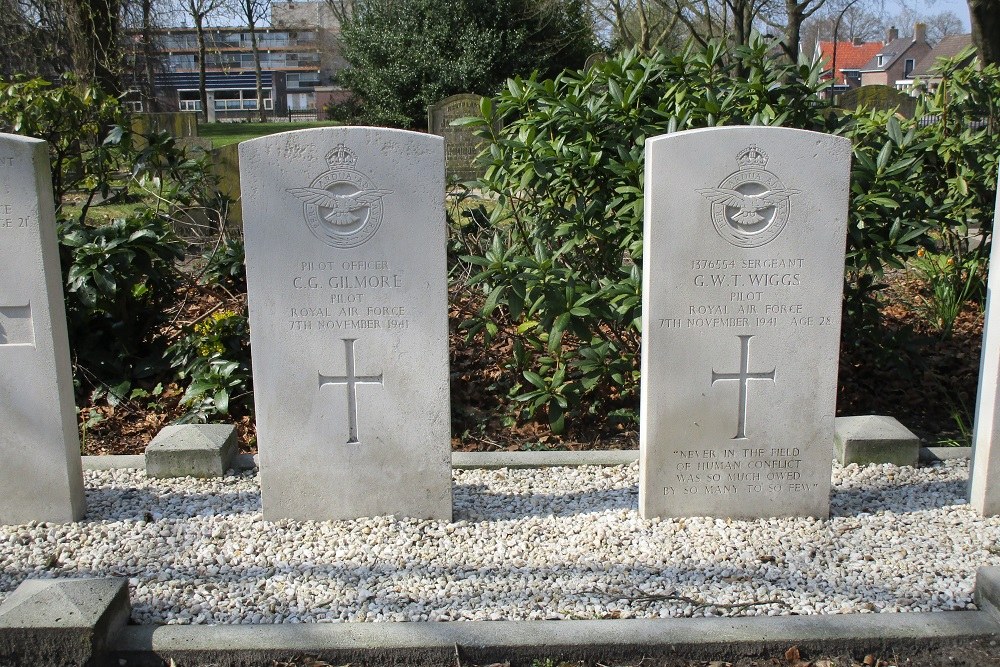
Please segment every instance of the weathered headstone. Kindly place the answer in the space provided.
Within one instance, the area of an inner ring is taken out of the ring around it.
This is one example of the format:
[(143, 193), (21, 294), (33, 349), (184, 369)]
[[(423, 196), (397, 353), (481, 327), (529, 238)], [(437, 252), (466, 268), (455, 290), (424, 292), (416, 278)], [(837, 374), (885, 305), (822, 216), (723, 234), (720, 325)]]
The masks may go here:
[(640, 426), (640, 511), (643, 516), (708, 516), (742, 518), (781, 516), (828, 516), (829, 509), (851, 145), (846, 139), (807, 131), (767, 127), (730, 127), (687, 131), (646, 140), (642, 371)]
[(450, 428), (445, 238), (443, 143), (440, 137), (406, 131), (356, 127), (285, 132), (240, 144), (240, 158), (258, 444), (264, 517), (324, 520), (390, 514), (443, 519), (451, 518)]
[(445, 138), (445, 164), (447, 177), (462, 180), (477, 179), (483, 172), (475, 163), (475, 159), (479, 152), (480, 140), (469, 126), (451, 126), (452, 122), (460, 118), (479, 116), (482, 96), (469, 93), (450, 96), (428, 108), (428, 132)]
[[(1000, 514), (1000, 300), (1000, 252), (995, 236), (991, 250), (978, 390), (973, 435), (973, 451), (969, 490), (970, 504), (985, 517)], [(993, 230), (1000, 229), (1000, 189), (998, 190)]]
[(0, 524), (19, 524), (33, 521), (68, 522), (81, 518), (85, 511), (80, 446), (75, 416), (72, 379), (47, 146), (44, 141), (0, 133), (0, 459)]

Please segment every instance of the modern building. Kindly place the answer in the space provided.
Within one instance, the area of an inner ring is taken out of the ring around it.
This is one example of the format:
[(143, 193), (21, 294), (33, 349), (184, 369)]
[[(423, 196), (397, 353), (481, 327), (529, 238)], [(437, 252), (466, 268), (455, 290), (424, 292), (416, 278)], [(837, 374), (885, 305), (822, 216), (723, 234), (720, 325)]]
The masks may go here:
[(820, 76), (821, 81), (832, 81), (832, 85), (826, 92), (827, 97), (839, 94), (861, 86), (861, 68), (866, 64), (878, 53), (882, 51), (885, 46), (883, 42), (863, 42), (859, 40), (851, 41), (817, 41), (814, 60), (822, 63), (823, 69)]
[[(339, 52), (339, 23), (324, 1), (276, 2), (271, 5), (271, 25), (255, 30), (261, 63), (265, 110), (270, 114), (284, 115), (290, 112), (314, 112), (316, 108), (315, 88), (334, 84), (335, 73), (346, 66)], [(206, 88), (214, 100), (213, 105), (218, 118), (249, 116), (257, 113), (256, 76), (251, 34), (246, 27), (214, 27), (206, 29)], [(159, 29), (155, 32), (156, 96), (162, 110), (201, 111), (198, 82), (199, 54), (196, 29), (187, 27)]]
[(923, 23), (915, 23), (912, 38), (900, 38), (897, 29), (893, 27), (889, 29), (886, 42), (882, 49), (861, 67), (861, 85), (885, 85), (908, 91), (911, 86), (906, 82), (910, 80), (918, 62), (930, 52), (931, 47), (926, 38), (927, 25)]

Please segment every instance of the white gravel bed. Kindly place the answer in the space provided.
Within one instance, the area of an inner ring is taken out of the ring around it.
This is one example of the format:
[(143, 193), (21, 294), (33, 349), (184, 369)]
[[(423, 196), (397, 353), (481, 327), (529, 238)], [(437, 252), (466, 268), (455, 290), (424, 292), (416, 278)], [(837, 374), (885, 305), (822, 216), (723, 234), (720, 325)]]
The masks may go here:
[(1000, 564), (1000, 518), (981, 519), (964, 501), (969, 462), (961, 460), (920, 467), (835, 465), (831, 520), (773, 519), (750, 521), (703, 519), (640, 520), (637, 511), (638, 466), (455, 471), (455, 522), (383, 518), (330, 522), (262, 521), (258, 477), (248, 472), (215, 480), (154, 480), (135, 470), (87, 471), (88, 515), (81, 523), (0, 527), (0, 602), (25, 578), (121, 576), (130, 578), (134, 622), (143, 623), (247, 623), (368, 621), (578, 619), (736, 615), (828, 614), (973, 609), (972, 590), (977, 567)]

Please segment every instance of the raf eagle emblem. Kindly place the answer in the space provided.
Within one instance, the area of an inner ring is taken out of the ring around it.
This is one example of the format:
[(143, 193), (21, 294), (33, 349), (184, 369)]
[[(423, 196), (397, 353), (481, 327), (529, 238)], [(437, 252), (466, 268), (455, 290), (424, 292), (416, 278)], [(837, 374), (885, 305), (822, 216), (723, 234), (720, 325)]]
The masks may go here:
[(289, 188), (288, 191), (306, 203), (315, 205), (325, 210), (322, 216), (325, 221), (333, 225), (341, 227), (354, 224), (359, 221), (355, 212), (381, 200), (386, 195), (391, 194), (391, 190), (373, 189), (361, 190), (352, 194), (338, 194), (322, 188), (310, 187), (302, 188)]
[(732, 220), (741, 226), (751, 226), (759, 224), (767, 219), (759, 212), (786, 202), (791, 195), (799, 194), (799, 190), (784, 188), (766, 191), (758, 194), (747, 194), (734, 189), (718, 188), (698, 189), (699, 193), (717, 204), (738, 209), (737, 213), (732, 214)]
[(768, 157), (757, 145), (750, 145), (735, 156), (740, 169), (729, 174), (717, 187), (698, 189), (699, 194), (711, 201), (711, 219), (716, 230), (721, 237), (732, 245), (743, 248), (758, 247), (767, 244), (779, 235), (790, 216), (790, 199), (801, 192), (796, 189), (786, 188), (777, 176), (766, 169)]
[(305, 221), (313, 235), (325, 244), (340, 248), (351, 248), (361, 246), (373, 237), (381, 226), (383, 215), (383, 199), (394, 191), (379, 188), (367, 174), (357, 169), (358, 156), (344, 144), (340, 143), (325, 156), (329, 169), (317, 177), (306, 187), (287, 188), (287, 192), (302, 202)]

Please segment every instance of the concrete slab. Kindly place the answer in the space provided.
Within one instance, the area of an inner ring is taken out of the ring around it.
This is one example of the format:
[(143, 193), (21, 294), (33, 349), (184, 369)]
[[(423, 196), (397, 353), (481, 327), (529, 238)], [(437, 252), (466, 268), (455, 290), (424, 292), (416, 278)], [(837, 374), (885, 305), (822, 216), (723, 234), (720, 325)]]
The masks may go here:
[(83, 665), (105, 654), (109, 646), (126, 624), (131, 612), (126, 578), (100, 579), (26, 580), (0, 606), (0, 664), (63, 665)]
[(897, 465), (916, 465), (919, 459), (920, 449), (920, 439), (893, 417), (874, 415), (839, 417), (835, 419), (835, 447), (837, 460), (846, 465), (852, 463), (864, 464), (875, 463), (891, 463)]
[(958, 459), (970, 459), (973, 447), (921, 447), (919, 457), (921, 462), (930, 462), (951, 460)]
[(585, 466), (589, 465), (602, 466), (626, 465), (638, 460), (639, 450), (602, 450), (600, 451), (546, 451), (524, 452), (453, 452), (452, 457), (452, 467), (456, 469), (536, 468), (558, 466)]
[(235, 427), (229, 424), (185, 424), (168, 426), (162, 429), (146, 448), (145, 465), (148, 476), (166, 478), (188, 476), (202, 478), (223, 476), (230, 467), (237, 448)]
[(845, 653), (882, 653), (947, 645), (975, 638), (994, 637), (1000, 628), (993, 617), (983, 612), (943, 612), (939, 613), (875, 614), (746, 618), (718, 618), (594, 621), (557, 621), (342, 624), (241, 626), (171, 626), (126, 628), (113, 656), (129, 665), (212, 665), (264, 664), (304, 654), (335, 664), (378, 664), (441, 665), (461, 663), (482, 664), (507, 661), (524, 666), (536, 659), (571, 660), (611, 659), (627, 661), (661, 657), (725, 660), (749, 654), (779, 653), (796, 644), (804, 652)]

